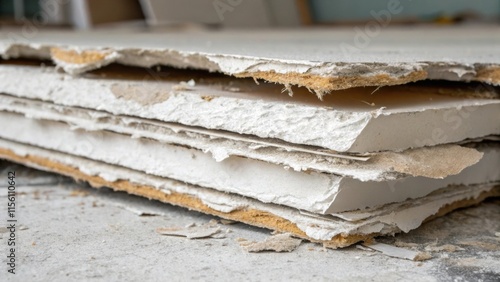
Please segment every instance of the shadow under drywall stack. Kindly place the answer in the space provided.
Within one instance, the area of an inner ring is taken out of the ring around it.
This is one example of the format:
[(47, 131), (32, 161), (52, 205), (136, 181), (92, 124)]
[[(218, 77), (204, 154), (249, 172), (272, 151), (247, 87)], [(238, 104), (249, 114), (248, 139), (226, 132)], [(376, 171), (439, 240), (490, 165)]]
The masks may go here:
[[(342, 247), (377, 236), (415, 229), (426, 220), (499, 194), (500, 170), (500, 113), (499, 84), (500, 58), (496, 52), (499, 42), (476, 46), (491, 39), (488, 27), (436, 31), (430, 30), (388, 30), (372, 41), (361, 53), (343, 47), (352, 34), (347, 31), (272, 31), (247, 33), (244, 39), (237, 32), (156, 35), (152, 34), (41, 34), (32, 42), (0, 42), (0, 52), (5, 60), (0, 67), (0, 121), (0, 156), (5, 159), (81, 179), (96, 187), (105, 186), (221, 217), (292, 234), (333, 248)], [(464, 48), (469, 50), (467, 57), (462, 56)], [(426, 48), (415, 48), (425, 42)]]

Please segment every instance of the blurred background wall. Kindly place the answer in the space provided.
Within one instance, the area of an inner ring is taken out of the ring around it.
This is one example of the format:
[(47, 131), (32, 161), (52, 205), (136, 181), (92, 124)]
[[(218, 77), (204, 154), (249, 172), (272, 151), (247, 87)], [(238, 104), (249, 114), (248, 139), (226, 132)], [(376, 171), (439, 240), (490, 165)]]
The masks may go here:
[(390, 24), (436, 23), (441, 24), (455, 24), (465, 22), (500, 22), (500, 0), (341, 0), (0, 0), (0, 26), (19, 25), (26, 21), (36, 21), (45, 25), (68, 28), (89, 29), (112, 25), (164, 26), (184, 24), (197, 24), (210, 27), (252, 28), (267, 27), (293, 27), (305, 25), (342, 25), (357, 24), (373, 20), (373, 14), (388, 8), (388, 5), (398, 5), (402, 8), (393, 17)]
[[(472, 1), (468, 0), (400, 0), (402, 10), (397, 16), (401, 22), (407, 22), (412, 21), (416, 22), (421, 21), (425, 22), (430, 21), (442, 20), (447, 18), (453, 20), (459, 18), (473, 20), (498, 20), (500, 13), (500, 1), (496, 0), (476, 0)], [(371, 18), (370, 11), (378, 11), (386, 9), (389, 1), (385, 0), (356, 0), (352, 1), (346, 0), (310, 0), (311, 10), (315, 21), (322, 23), (343, 22), (364, 21)]]

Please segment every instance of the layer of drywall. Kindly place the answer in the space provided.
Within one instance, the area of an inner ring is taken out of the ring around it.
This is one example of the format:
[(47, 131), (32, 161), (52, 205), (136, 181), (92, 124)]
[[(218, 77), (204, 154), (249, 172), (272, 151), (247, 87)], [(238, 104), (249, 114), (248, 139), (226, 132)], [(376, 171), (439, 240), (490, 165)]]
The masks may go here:
[[(411, 200), (382, 207), (371, 212), (377, 216), (353, 222), (336, 217), (310, 214), (282, 206), (262, 203), (258, 201), (232, 194), (223, 193), (210, 189), (149, 175), (132, 170), (58, 152), (50, 151), (5, 140), (0, 139), (0, 155), (4, 158), (15, 159), (25, 164), (42, 170), (59, 171), (54, 167), (42, 161), (48, 161), (55, 162), (60, 165), (77, 169), (80, 175), (69, 175), (74, 177), (81, 178), (81, 173), (88, 176), (97, 176), (109, 181), (112, 186), (118, 180), (126, 180), (132, 183), (153, 187), (167, 194), (174, 193), (190, 196), (194, 199), (198, 199), (212, 209), (223, 212), (219, 216), (236, 211), (261, 211), (266, 212), (270, 215), (283, 218), (294, 224), (312, 240), (329, 240), (337, 236), (378, 235), (391, 234), (416, 228), (426, 219), (435, 214), (443, 207), (450, 204), (477, 198), (486, 193), (493, 195), (498, 194), (498, 188), (493, 187), (496, 184), (472, 186), (456, 186), (441, 190), (417, 200)], [(268, 221), (265, 227), (279, 229), (279, 221)], [(30, 156), (33, 158), (24, 160), (19, 158)], [(198, 210), (195, 206), (191, 207)]]
[(479, 81), (495, 85), (500, 83), (500, 57), (497, 51), (500, 45), (500, 40), (496, 26), (425, 27), (415, 28), (387, 28), (379, 23), (376, 32), (363, 27), (339, 29), (287, 30), (246, 32), (244, 36), (239, 32), (153, 33), (98, 32), (90, 33), (39, 33), (26, 35), (21, 32), (4, 32), (0, 34), (0, 54), (4, 59), (26, 57), (52, 60), (67, 72), (76, 74), (100, 68), (112, 63), (145, 67), (164, 65), (179, 68), (196, 68), (241, 77), (250, 77), (288, 85), (297, 85), (307, 87), (321, 96), (333, 90), (362, 86), (376, 86), (402, 84), (425, 79), (438, 79), (466, 81)]
[(0, 112), (0, 119), (9, 121), (0, 133), (2, 138), (88, 158), (145, 172), (149, 174), (170, 178), (226, 192), (234, 193), (254, 198), (267, 203), (274, 203), (322, 214), (382, 205), (386, 203), (402, 201), (408, 198), (418, 198), (449, 185), (466, 185), (486, 183), (500, 180), (500, 172), (497, 168), (500, 164), (500, 152), (497, 147), (478, 148), (486, 153), (478, 163), (464, 170), (459, 174), (441, 179), (430, 179), (422, 177), (409, 177), (394, 181), (364, 182), (350, 178), (311, 171), (300, 172), (287, 169), (282, 166), (241, 157), (233, 156), (217, 163), (210, 155), (194, 149), (162, 143), (143, 138), (131, 138), (131, 136), (104, 131), (89, 132), (79, 129), (73, 129), (64, 123), (26, 118), (21, 115), (4, 112)]
[(55, 72), (53, 68), (45, 67), (2, 65), (0, 69), (0, 91), (17, 96), (48, 101), (63, 105), (82, 107), (106, 111), (110, 113), (133, 116), (258, 136), (262, 138), (274, 138), (297, 144), (313, 145), (340, 152), (355, 152), (398, 151), (410, 148), (457, 142), (470, 138), (476, 138), (500, 133), (500, 123), (484, 123), (483, 120), (498, 120), (500, 116), (500, 100), (474, 97), (477, 92), (483, 95), (496, 95), (495, 90), (455, 87), (426, 87), (419, 93), (419, 86), (389, 87), (376, 91), (360, 88), (343, 91), (342, 95), (331, 95), (323, 102), (311, 101), (303, 91), (292, 97), (279, 93), (281, 88), (270, 85), (255, 86), (251, 81), (230, 84), (232, 81), (213, 79), (208, 82), (201, 78), (193, 85), (183, 85), (177, 79), (155, 80), (149, 75), (134, 75), (130, 80), (130, 73), (125, 73), (120, 77), (115, 76), (109, 77), (107, 73), (81, 78)]
[(51, 103), (20, 98), (0, 94), (1, 101), (0, 110), (22, 114), (26, 117), (42, 120), (60, 121), (69, 124), (74, 129), (80, 129), (88, 131), (99, 131), (104, 130), (128, 135), (134, 138), (145, 138), (154, 140), (164, 143), (185, 146), (211, 154), (218, 163), (231, 156), (239, 156), (282, 165), (297, 171), (314, 171), (349, 177), (363, 181), (378, 181), (399, 179), (408, 176), (422, 176), (432, 178), (442, 178), (460, 173), (463, 169), (476, 163), (482, 158), (483, 154), (472, 148), (452, 144), (412, 149), (401, 152), (386, 152), (357, 156), (342, 154), (337, 154), (316, 148), (285, 143), (270, 139), (263, 139), (226, 132), (207, 130), (176, 124), (161, 122), (126, 116), (116, 116), (105, 112), (65, 106), (56, 105)]

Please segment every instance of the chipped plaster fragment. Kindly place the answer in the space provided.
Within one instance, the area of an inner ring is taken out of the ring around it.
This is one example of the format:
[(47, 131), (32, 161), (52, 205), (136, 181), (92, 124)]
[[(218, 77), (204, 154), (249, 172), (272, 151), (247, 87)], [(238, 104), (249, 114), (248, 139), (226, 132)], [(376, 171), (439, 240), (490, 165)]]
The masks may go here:
[(375, 252), (375, 250), (365, 247), (359, 244), (358, 245), (357, 243), (356, 248), (364, 251), (372, 252)]
[(301, 244), (302, 240), (300, 239), (291, 238), (291, 234), (286, 233), (284, 234), (280, 234), (271, 236), (267, 238), (263, 241), (257, 242), (251, 241), (241, 238), (238, 239), (239, 244), (245, 251), (250, 252), (262, 252), (266, 251), (281, 252), (291, 252), (297, 248)]
[(167, 214), (163, 212), (153, 211), (155, 210), (147, 210), (141, 209), (137, 207), (127, 205), (123, 204), (116, 204), (116, 206), (120, 208), (131, 212), (139, 216), (167, 216)]
[(441, 179), (447, 176), (459, 174), (462, 170), (479, 162), (482, 158), (484, 154), (473, 148), (469, 148), (456, 145), (442, 145), (433, 147), (426, 147), (415, 149), (406, 150), (404, 153), (386, 152), (381, 153), (372, 157), (371, 161), (376, 162), (383, 163), (397, 172), (415, 176), (420, 176), (438, 179)]
[(430, 259), (433, 257), (428, 253), (420, 252), (409, 250), (386, 244), (375, 242), (371, 244), (364, 243), (363, 246), (380, 252), (385, 255), (392, 257), (410, 260), (417, 261), (421, 261)]
[(171, 94), (163, 88), (158, 86), (148, 85), (135, 85), (131, 84), (127, 85), (119, 84), (113, 84), (110, 89), (113, 94), (116, 98), (136, 102), (143, 106), (149, 106), (159, 104), (164, 102), (168, 100)]
[(422, 261), (429, 260), (433, 258), (431, 254), (427, 252), (421, 252), (416, 255), (418, 256), (415, 256), (414, 261)]
[(157, 228), (156, 232), (162, 235), (172, 236), (176, 236), (185, 237), (189, 239), (196, 239), (211, 238), (220, 239), (226, 237), (222, 234), (220, 234), (223, 230), (218, 226), (216, 222), (210, 221), (211, 222), (202, 225), (192, 224), (185, 227), (169, 227)]

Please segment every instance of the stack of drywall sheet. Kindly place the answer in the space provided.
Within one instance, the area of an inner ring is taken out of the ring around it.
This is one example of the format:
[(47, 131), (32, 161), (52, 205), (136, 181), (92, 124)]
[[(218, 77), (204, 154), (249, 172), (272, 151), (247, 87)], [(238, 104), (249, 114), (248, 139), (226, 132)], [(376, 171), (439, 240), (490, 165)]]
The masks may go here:
[(500, 75), (500, 39), (492, 37), (493, 28), (439, 30), (385, 30), (363, 47), (356, 45), (349, 30), (326, 30), (249, 33), (243, 38), (237, 33), (155, 34), (55, 33), (40, 34), (28, 41), (5, 33), (0, 44), (0, 53), (5, 60), (0, 65), (0, 157), (34, 167), (56, 172), (87, 181), (95, 187), (105, 186), (210, 214), (284, 232), (332, 247), (342, 247), (377, 236), (415, 229), (425, 220), (481, 201), (487, 197), (499, 195), (500, 169), (500, 98), (499, 93)]

